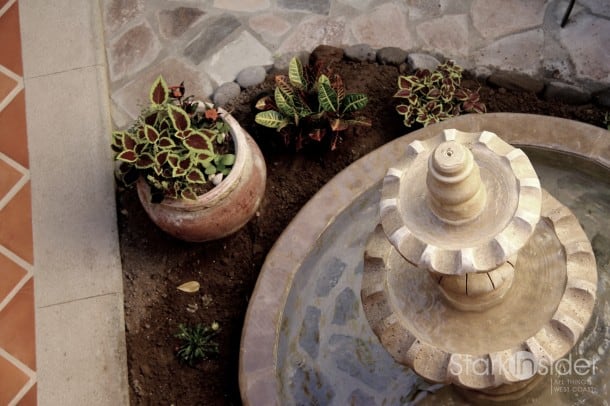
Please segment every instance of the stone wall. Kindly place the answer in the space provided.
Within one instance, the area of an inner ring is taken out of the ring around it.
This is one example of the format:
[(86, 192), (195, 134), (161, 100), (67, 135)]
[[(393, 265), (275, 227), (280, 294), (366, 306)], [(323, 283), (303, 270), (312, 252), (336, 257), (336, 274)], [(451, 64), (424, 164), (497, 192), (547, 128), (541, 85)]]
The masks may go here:
[(191, 91), (209, 97), (221, 84), (233, 82), (243, 69), (254, 66), (283, 67), (290, 56), (300, 51), (312, 51), (319, 43), (345, 47), (365, 43), (376, 50), (387, 47), (398, 47), (412, 55), (448, 58), (484, 77), (490, 76), (499, 83), (541, 91), (544, 85), (552, 93), (572, 95), (579, 100), (587, 100), (598, 91), (607, 99), (610, 85), (610, 3), (606, 0), (578, 0), (565, 27), (559, 26), (569, 0), (241, 0), (101, 0), (112, 100), (113, 118), (117, 126), (124, 126), (135, 116), (146, 99), (148, 86), (161, 73), (172, 83), (186, 82)]

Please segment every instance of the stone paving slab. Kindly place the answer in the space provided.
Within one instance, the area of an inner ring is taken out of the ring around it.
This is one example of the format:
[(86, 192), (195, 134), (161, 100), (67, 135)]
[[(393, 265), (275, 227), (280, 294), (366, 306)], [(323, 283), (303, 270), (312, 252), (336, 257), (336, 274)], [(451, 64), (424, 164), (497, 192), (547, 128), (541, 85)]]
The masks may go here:
[(495, 72), (512, 73), (531, 76), (545, 85), (557, 81), (577, 87), (587, 94), (610, 88), (610, 6), (603, 0), (578, 0), (566, 27), (559, 27), (569, 0), (546, 1), (540, 0), (466, 0), (462, 1), (436, 0), (279, 0), (275, 2), (268, 0), (216, 0), (196, 5), (187, 0), (174, 0), (170, 2), (145, 2), (141, 0), (100, 0), (106, 36), (106, 49), (111, 75), (110, 89), (114, 100), (128, 112), (115, 109), (112, 114), (115, 125), (123, 126), (135, 112), (126, 106), (132, 102), (125, 87), (133, 88), (134, 81), (154, 70), (169, 57), (181, 58), (192, 69), (211, 79), (198, 93), (207, 97), (224, 82), (232, 82), (243, 68), (257, 64), (266, 66), (286, 55), (304, 51), (311, 52), (317, 45), (324, 44), (342, 47), (364, 44), (376, 50), (387, 47), (398, 47), (411, 54), (425, 55), (439, 59), (453, 59), (466, 68), (488, 76)]

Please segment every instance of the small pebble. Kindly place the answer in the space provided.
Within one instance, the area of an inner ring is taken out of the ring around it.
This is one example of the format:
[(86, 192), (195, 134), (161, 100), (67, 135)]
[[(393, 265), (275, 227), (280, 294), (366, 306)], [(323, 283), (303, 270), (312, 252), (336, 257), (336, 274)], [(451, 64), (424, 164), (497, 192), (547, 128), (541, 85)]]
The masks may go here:
[(221, 173), (216, 173), (218, 174), (212, 175), (211, 179), (210, 179), (215, 186), (219, 185), (223, 179), (223, 174)]

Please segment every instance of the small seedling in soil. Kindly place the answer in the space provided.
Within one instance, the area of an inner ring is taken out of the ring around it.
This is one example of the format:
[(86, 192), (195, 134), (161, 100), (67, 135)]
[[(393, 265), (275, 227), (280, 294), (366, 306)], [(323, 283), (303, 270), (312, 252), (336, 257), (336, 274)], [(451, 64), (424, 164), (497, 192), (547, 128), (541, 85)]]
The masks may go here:
[(218, 344), (213, 339), (218, 333), (220, 327), (217, 322), (213, 322), (210, 326), (206, 326), (199, 324), (192, 326), (187, 326), (183, 324), (179, 324), (178, 328), (179, 330), (175, 337), (179, 338), (182, 343), (177, 349), (176, 354), (179, 360), (184, 363), (193, 366), (200, 361), (206, 359), (211, 355), (218, 354)]

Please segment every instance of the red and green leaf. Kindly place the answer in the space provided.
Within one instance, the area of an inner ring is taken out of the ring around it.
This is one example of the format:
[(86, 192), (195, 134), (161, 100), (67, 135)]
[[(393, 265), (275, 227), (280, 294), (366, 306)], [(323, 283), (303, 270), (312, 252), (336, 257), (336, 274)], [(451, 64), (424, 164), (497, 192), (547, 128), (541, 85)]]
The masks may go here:
[(137, 156), (136, 152), (131, 150), (126, 150), (116, 155), (116, 160), (129, 163), (135, 163), (138, 157)]
[(206, 179), (204, 175), (199, 169), (195, 168), (193, 168), (187, 173), (186, 178), (189, 182), (201, 184), (206, 183)]
[(213, 145), (209, 138), (204, 135), (203, 133), (199, 132), (193, 132), (186, 138), (185, 138), (183, 142), (185, 146), (191, 150), (200, 151), (209, 151), (213, 150)]
[(160, 136), (156, 129), (153, 127), (149, 125), (145, 125), (144, 128), (144, 135), (146, 140), (150, 143), (154, 143), (158, 140)]
[(172, 122), (174, 128), (178, 131), (183, 131), (189, 128), (191, 124), (189, 115), (181, 108), (170, 104), (168, 108), (167, 112)]
[(149, 95), (150, 101), (154, 104), (158, 105), (163, 104), (167, 101), (169, 94), (169, 90), (165, 81), (161, 75), (155, 81), (152, 86)]
[(138, 158), (135, 164), (136, 168), (141, 169), (146, 169), (151, 167), (155, 164), (155, 160), (153, 156), (151, 154), (147, 153), (142, 153)]

